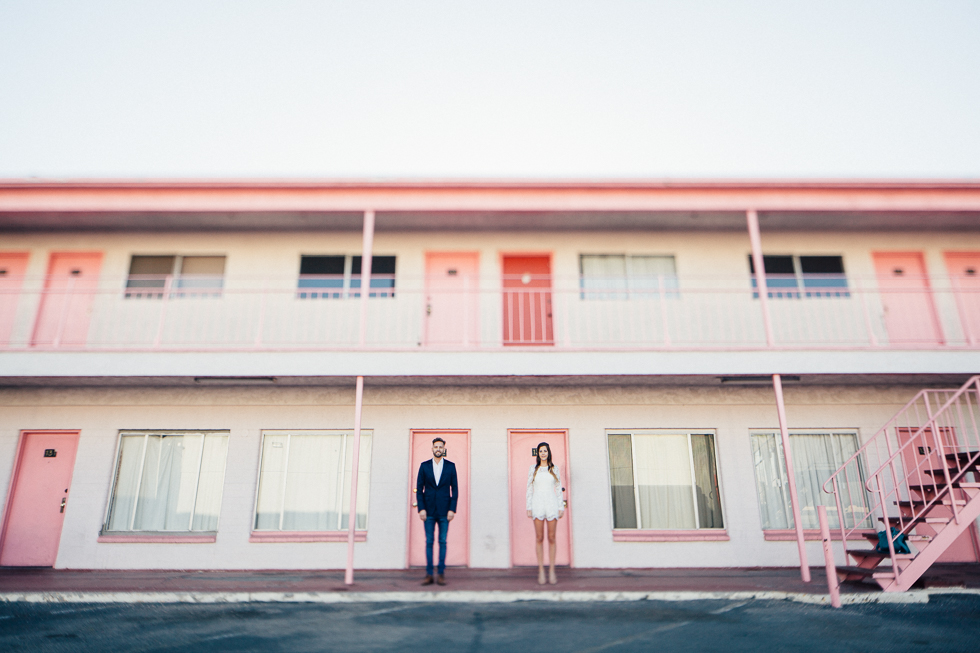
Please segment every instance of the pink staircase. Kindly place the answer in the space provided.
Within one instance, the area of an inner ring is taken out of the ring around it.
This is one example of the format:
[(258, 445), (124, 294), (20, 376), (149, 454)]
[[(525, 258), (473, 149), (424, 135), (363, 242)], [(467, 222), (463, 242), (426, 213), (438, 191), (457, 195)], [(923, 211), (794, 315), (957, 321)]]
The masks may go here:
[[(836, 511), (845, 558), (855, 564), (836, 568), (839, 580), (862, 580), (870, 577), (887, 592), (908, 590), (922, 575), (980, 516), (980, 378), (975, 376), (958, 389), (922, 390), (823, 484), (824, 491), (833, 494)], [(896, 553), (896, 540), (900, 534), (906, 537), (912, 553)], [(887, 531), (888, 551), (879, 551), (877, 530)]]

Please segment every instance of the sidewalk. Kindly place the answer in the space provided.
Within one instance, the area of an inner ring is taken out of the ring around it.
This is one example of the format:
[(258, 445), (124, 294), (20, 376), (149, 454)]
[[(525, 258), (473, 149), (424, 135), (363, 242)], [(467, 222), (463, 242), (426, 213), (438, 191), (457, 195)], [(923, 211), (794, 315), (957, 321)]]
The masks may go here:
[[(438, 601), (494, 602), (526, 600), (604, 601), (654, 599), (663, 600), (777, 598), (823, 603), (828, 596), (824, 569), (812, 568), (812, 583), (802, 583), (798, 568), (599, 569), (558, 569), (559, 584), (538, 586), (536, 569), (448, 569), (446, 586), (421, 586), (422, 570), (378, 570), (356, 571), (354, 586), (344, 586), (342, 571), (159, 571), (155, 570), (123, 571), (2, 568), (0, 572), (0, 601), (144, 602), (303, 601), (325, 602)], [(955, 591), (980, 592), (980, 564), (948, 564), (934, 566), (920, 583), (921, 591), (886, 595), (871, 584), (845, 583), (840, 589), (847, 602), (928, 600), (928, 593)]]

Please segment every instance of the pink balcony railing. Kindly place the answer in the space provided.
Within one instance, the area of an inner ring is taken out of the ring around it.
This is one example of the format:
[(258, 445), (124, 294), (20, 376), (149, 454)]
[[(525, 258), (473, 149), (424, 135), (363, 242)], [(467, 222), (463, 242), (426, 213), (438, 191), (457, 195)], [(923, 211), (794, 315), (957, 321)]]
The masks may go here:
[[(621, 279), (542, 277), (432, 279), (375, 275), (363, 308), (359, 278), (336, 276), (294, 278), (135, 277), (79, 281), (74, 278), (5, 278), (0, 286), (0, 350), (324, 350), (375, 349), (400, 350), (486, 350), (525, 347), (571, 350), (761, 349), (767, 346), (760, 303), (751, 278), (660, 277)], [(768, 295), (776, 348), (886, 349), (980, 348), (980, 289), (958, 288), (941, 280), (929, 280), (927, 291), (878, 289), (875, 280), (850, 278), (793, 287), (788, 282), (770, 287)]]

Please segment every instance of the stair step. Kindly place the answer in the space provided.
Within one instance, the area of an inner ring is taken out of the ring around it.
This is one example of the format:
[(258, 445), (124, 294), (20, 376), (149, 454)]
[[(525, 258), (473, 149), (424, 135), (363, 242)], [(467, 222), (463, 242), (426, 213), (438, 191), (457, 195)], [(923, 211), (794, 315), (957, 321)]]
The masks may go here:
[[(913, 542), (927, 542), (933, 538), (927, 535), (909, 534), (906, 536), (908, 541)], [(878, 543), (878, 535), (875, 533), (867, 533), (863, 536), (873, 543)]]
[[(886, 559), (890, 557), (888, 551), (880, 552), (874, 549), (868, 550), (854, 550), (848, 549), (848, 554), (859, 557), (879, 557)], [(896, 554), (895, 559), (905, 559), (910, 560), (914, 558), (915, 554)]]
[(977, 457), (980, 452), (976, 451), (969, 452), (964, 452), (948, 453), (944, 455), (947, 460), (958, 460), (964, 462), (972, 458)]
[[(898, 525), (904, 523), (905, 525), (926, 523), (927, 524), (948, 524), (952, 519), (952, 517), (927, 517), (907, 518), (889, 517), (888, 520), (891, 525)], [(884, 523), (884, 518), (880, 517), (877, 519)]]
[[(911, 500), (909, 501), (900, 501), (892, 502), (896, 505), (903, 508), (920, 507), (924, 506), (929, 502), (920, 500)], [(933, 505), (951, 506), (951, 502), (947, 499)], [(956, 500), (956, 506), (965, 506), (967, 502), (964, 500)]]

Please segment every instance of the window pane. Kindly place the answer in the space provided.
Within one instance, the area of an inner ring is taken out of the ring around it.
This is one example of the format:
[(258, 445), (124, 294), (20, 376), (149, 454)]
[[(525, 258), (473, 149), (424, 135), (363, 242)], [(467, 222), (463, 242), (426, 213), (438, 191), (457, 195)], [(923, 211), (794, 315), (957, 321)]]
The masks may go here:
[(661, 283), (670, 297), (677, 297), (678, 281), (676, 276), (675, 261), (673, 256), (632, 256), (628, 258), (629, 266), (629, 280), (631, 292), (635, 294), (655, 296), (659, 297)]
[(167, 275), (172, 274), (174, 270), (175, 256), (140, 256), (134, 255), (131, 260), (131, 264), (129, 272), (130, 275)]
[(144, 435), (123, 435), (120, 440), (119, 457), (117, 473), (107, 525), (108, 531), (120, 531), (129, 530), (136, 499), (136, 494), (140, 471), (144, 441)]
[[(370, 292), (370, 297), (393, 297), (395, 284), (395, 256), (373, 256), (371, 273), (370, 288), (377, 289)], [(352, 263), (350, 285), (351, 289), (361, 289), (362, 256), (352, 256)], [(352, 297), (360, 297), (359, 293), (351, 293)]]
[(225, 256), (183, 256), (181, 266), (181, 275), (201, 275), (216, 276), (220, 277), (224, 274), (225, 262)]
[(226, 465), (228, 442), (228, 437), (224, 435), (208, 434), (204, 438), (204, 446), (193, 519), (191, 530), (198, 531), (216, 531), (220, 509)]
[(286, 467), (286, 452), (287, 434), (266, 434), (263, 438), (262, 459), (258, 485), (255, 526), (255, 530), (279, 530), (280, 516)]
[(800, 265), (803, 276), (803, 283), (807, 297), (849, 297), (847, 290), (847, 282), (844, 272), (842, 257), (838, 256), (800, 256)]
[[(763, 262), (765, 270), (768, 298), (799, 298), (798, 283), (792, 256), (780, 255), (763, 255)], [(755, 274), (754, 262), (750, 254), (749, 259), (750, 274)], [(758, 287), (754, 275), (751, 282), (754, 290)], [(758, 298), (758, 292), (753, 292), (753, 298)]]
[(288, 466), (285, 487), (285, 495), (282, 530), (289, 531), (321, 531), (338, 529), (338, 492), (337, 481), (341, 466), (343, 435), (313, 434), (292, 434), (289, 441)]
[(160, 531), (189, 530), (191, 511), (201, 453), (201, 437), (176, 435), (161, 436), (151, 435), (147, 440), (143, 472), (133, 529), (137, 530)]
[[(355, 528), (362, 530), (367, 528), (367, 516), (369, 500), (370, 480), (370, 463), (372, 447), (372, 439), (369, 433), (361, 433), (358, 471), (358, 488), (356, 508), (356, 523)], [(349, 434), (348, 439), (348, 445), (345, 459), (341, 514), (341, 529), (349, 528), (351, 474), (353, 459), (353, 434)]]
[[(179, 296), (209, 295), (218, 294), (223, 285), (223, 276), (226, 257), (220, 256), (213, 257), (189, 256), (182, 258), (180, 276), (176, 283), (177, 287), (184, 290)], [(189, 290), (198, 292), (187, 292)]]
[(717, 475), (715, 449), (712, 435), (702, 434), (691, 434), (691, 446), (695, 476), (699, 523), (699, 528), (724, 528)]
[(330, 256), (301, 256), (300, 275), (338, 275), (343, 276), (345, 271), (345, 256), (341, 255), (334, 255)]
[(587, 299), (627, 299), (627, 286), (626, 259), (624, 255), (580, 255), (582, 298)]
[[(827, 507), (828, 519), (831, 529), (840, 527), (834, 495), (823, 492), (822, 485), (857, 449), (856, 435), (848, 433), (818, 434), (792, 433), (789, 437), (793, 455), (793, 465), (803, 527), (807, 529), (819, 529), (816, 508), (820, 504)], [(794, 524), (785, 476), (785, 466), (778, 434), (757, 434), (752, 437), (756, 466), (756, 473), (764, 529), (791, 529)], [(845, 514), (845, 527), (851, 527), (867, 513), (867, 498), (862, 470), (852, 464), (848, 469), (848, 473), (838, 478)], [(871, 529), (870, 521), (862, 525)]]
[(634, 444), (637, 492), (639, 496), (640, 518), (641, 529), (695, 529), (689, 447), (686, 435), (634, 435)]
[(614, 523), (614, 528), (637, 528), (637, 520), (634, 489), (631, 443), (629, 434), (610, 434), (608, 439), (610, 470)]

